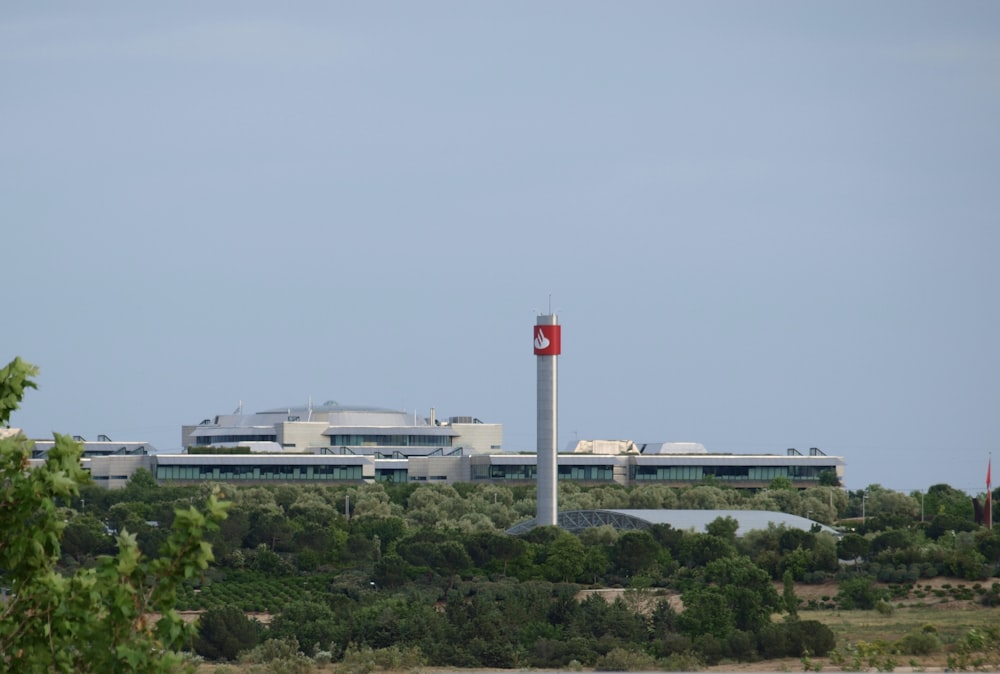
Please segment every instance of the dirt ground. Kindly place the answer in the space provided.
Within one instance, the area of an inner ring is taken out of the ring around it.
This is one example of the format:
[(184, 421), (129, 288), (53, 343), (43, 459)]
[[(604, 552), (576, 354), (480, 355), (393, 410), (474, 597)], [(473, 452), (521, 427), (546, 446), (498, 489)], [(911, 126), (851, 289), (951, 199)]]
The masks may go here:
[[(953, 617), (975, 607), (982, 608), (977, 600), (959, 600), (950, 597), (943, 599), (933, 594), (935, 590), (944, 590), (946, 586), (973, 585), (968, 581), (951, 578), (939, 577), (919, 580), (916, 584), (926, 596), (922, 598), (912, 593), (906, 598), (894, 598), (891, 602), (893, 606), (910, 606), (933, 604), (934, 611), (948, 611)], [(728, 663), (706, 668), (702, 671), (725, 672), (805, 672), (807, 663), (812, 671), (836, 672), (848, 671), (830, 662), (830, 658), (812, 658), (807, 661), (799, 658), (781, 659), (742, 663)], [(582, 600), (591, 594), (599, 594), (610, 602), (619, 597), (634, 604), (637, 608), (651, 610), (659, 600), (666, 598), (675, 610), (680, 611), (684, 608), (679, 594), (671, 590), (651, 593), (641, 593), (615, 588), (616, 589), (583, 590), (579, 596)], [(837, 595), (838, 587), (835, 581), (822, 584), (796, 584), (795, 591), (802, 604), (806, 605), (811, 601), (818, 603), (828, 602)], [(908, 656), (899, 656), (900, 665), (894, 668), (894, 672), (947, 672), (947, 654), (940, 653), (935, 655), (919, 657), (919, 665), (901, 664), (912, 662)], [(775, 582), (775, 588), (779, 595), (783, 593), (783, 583)], [(983, 586), (989, 586), (990, 582), (983, 582)], [(800, 616), (810, 616), (808, 611)]]
[[(635, 592), (620, 588), (608, 588), (604, 589), (582, 590), (577, 596), (582, 600), (592, 594), (599, 594), (610, 602), (621, 596), (627, 601), (638, 601), (640, 606), (650, 608), (661, 599), (665, 597), (676, 611), (684, 610), (680, 594), (673, 590)], [(811, 601), (821, 602), (830, 600), (837, 595), (838, 589), (836, 580), (820, 584), (795, 583), (795, 592), (802, 605), (806, 605)], [(933, 592), (949, 585), (954, 586), (961, 584), (971, 585), (969, 581), (958, 580), (953, 578), (935, 577), (936, 578), (920, 579), (916, 584)], [(912, 596), (905, 599), (893, 599), (891, 603), (906, 605), (924, 602), (928, 600)], [(966, 602), (954, 600), (941, 605), (941, 609), (954, 608), (961, 608)], [(783, 583), (775, 580), (774, 586), (780, 597), (784, 590)]]

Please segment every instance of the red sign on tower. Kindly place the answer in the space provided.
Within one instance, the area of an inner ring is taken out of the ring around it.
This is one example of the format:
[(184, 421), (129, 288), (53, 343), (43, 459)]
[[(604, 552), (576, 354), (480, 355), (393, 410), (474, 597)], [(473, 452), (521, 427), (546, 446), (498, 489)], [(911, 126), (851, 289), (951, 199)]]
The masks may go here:
[(533, 342), (535, 356), (546, 356), (559, 355), (561, 352), (561, 325), (534, 325), (534, 338)]

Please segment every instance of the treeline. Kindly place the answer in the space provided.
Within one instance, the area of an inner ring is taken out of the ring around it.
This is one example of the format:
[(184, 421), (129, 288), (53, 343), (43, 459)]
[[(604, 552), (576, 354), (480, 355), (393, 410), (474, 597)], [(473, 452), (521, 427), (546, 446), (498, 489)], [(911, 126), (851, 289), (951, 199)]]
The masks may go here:
[[(625, 537), (607, 526), (551, 541), (509, 537), (502, 532), (535, 513), (534, 486), (470, 485), (390, 485), (378, 483), (346, 486), (283, 485), (265, 486), (221, 486), (231, 505), (228, 518), (210, 540), (221, 568), (257, 570), (274, 575), (367, 569), (384, 588), (415, 580), (429, 572), (445, 578), (471, 574), (512, 576), (522, 580), (632, 585), (640, 582), (661, 583), (681, 567), (701, 565), (722, 555), (721, 550), (698, 547), (726, 545), (749, 557), (777, 581), (789, 570), (796, 581), (824, 582), (840, 571), (839, 559), (850, 561), (853, 570), (871, 571), (883, 581), (898, 582), (942, 575), (982, 580), (991, 576), (1000, 552), (1000, 535), (975, 523), (971, 500), (962, 492), (945, 485), (932, 486), (927, 493), (906, 495), (874, 485), (856, 493), (829, 486), (800, 491), (777, 487), (755, 493), (710, 484), (678, 488), (655, 485), (631, 487), (560, 484), (561, 510), (604, 508), (756, 509), (784, 512), (847, 528), (850, 532), (839, 540), (793, 529), (754, 531), (737, 541), (724, 536), (706, 539), (661, 527)], [(203, 500), (215, 485), (159, 487), (147, 471), (138, 471), (125, 489), (112, 491), (90, 486), (71, 503), (62, 548), (65, 565), (86, 565), (94, 556), (114, 551), (114, 533), (128, 529), (148, 555), (156, 551), (166, 536), (177, 506)]]
[[(665, 599), (643, 606), (629, 593), (609, 601), (595, 594), (581, 599), (578, 585), (540, 581), (461, 581), (445, 592), (417, 584), (394, 592), (354, 589), (333, 583), (325, 599), (301, 600), (290, 604), (265, 628), (234, 607), (211, 608), (203, 616), (196, 651), (209, 659), (235, 659), (272, 639), (295, 644), (305, 656), (338, 662), (356, 651), (383, 652), (394, 649), (408, 654), (410, 665), (519, 668), (609, 667), (612, 662), (631, 661), (630, 669), (642, 669), (655, 662), (668, 669), (688, 669), (726, 659), (740, 660), (828, 653), (836, 644), (831, 630), (813, 620), (770, 621), (771, 612), (780, 610), (781, 599), (764, 575), (742, 558), (713, 561), (697, 578), (704, 586), (685, 595), (690, 604), (679, 615)], [(718, 611), (719, 606), (744, 605), (747, 611)]]
[[(801, 620), (793, 582), (836, 582), (838, 589), (828, 606), (870, 609), (889, 598), (875, 581), (901, 583), (942, 574), (981, 581), (996, 575), (1000, 536), (975, 524), (970, 498), (943, 484), (923, 494), (905, 495), (874, 485), (860, 493), (829, 486), (797, 491), (779, 483), (756, 494), (710, 484), (681, 488), (560, 485), (560, 508), (669, 508), (778, 510), (833, 524), (848, 522), (854, 531), (838, 539), (822, 532), (773, 527), (736, 538), (736, 520), (719, 518), (700, 534), (658, 525), (642, 531), (619, 532), (606, 525), (575, 534), (544, 526), (518, 538), (503, 531), (535, 513), (534, 487), (486, 485), (221, 486), (232, 507), (219, 530), (210, 535), (217, 561), (203, 580), (180, 587), (177, 609), (203, 610), (195, 649), (210, 659), (261, 658), (261, 649), (336, 661), (368, 651), (439, 666), (486, 667), (616, 667), (641, 668), (642, 663), (673, 669), (721, 661), (824, 654), (834, 647), (832, 633), (817, 622)], [(114, 549), (114, 534), (124, 530), (136, 534), (141, 549), (149, 555), (162, 543), (177, 507), (205, 498), (213, 486), (159, 487), (148, 472), (139, 471), (123, 491), (83, 488), (79, 499), (68, 504), (62, 551), (64, 566), (85, 566)], [(639, 605), (629, 592), (612, 601), (578, 594), (585, 587), (646, 588), (656, 602)], [(246, 616), (255, 610), (274, 616), (266, 628)], [(666, 598), (679, 593), (685, 610), (679, 612)], [(982, 601), (998, 600), (998, 585)], [(774, 581), (783, 581), (784, 595), (777, 594)]]

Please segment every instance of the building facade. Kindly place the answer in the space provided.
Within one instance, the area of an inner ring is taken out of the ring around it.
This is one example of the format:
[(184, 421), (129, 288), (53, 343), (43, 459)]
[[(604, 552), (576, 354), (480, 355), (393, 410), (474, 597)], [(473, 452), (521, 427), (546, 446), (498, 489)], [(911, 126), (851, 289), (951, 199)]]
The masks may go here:
[[(207, 481), (270, 484), (283, 482), (325, 484), (374, 482), (448, 484), (463, 482), (505, 484), (538, 484), (538, 453), (504, 451), (502, 445), (503, 426), (464, 416), (437, 420), (434, 409), (426, 418), (407, 412), (367, 407), (347, 407), (328, 402), (318, 406), (290, 407), (249, 414), (220, 415), (181, 429), (186, 451), (179, 454), (158, 453), (149, 443), (112, 441), (103, 435), (95, 443), (78, 438), (84, 445), (83, 463), (98, 485), (112, 488), (123, 487), (137, 468), (148, 468), (161, 484), (187, 484)], [(806, 456), (791, 449), (784, 454), (711, 454), (699, 443), (637, 443), (624, 440), (583, 440), (555, 455), (555, 481), (628, 486), (646, 484), (681, 486), (709, 482), (738, 488), (765, 489), (775, 478), (787, 478), (796, 489), (817, 486), (824, 472), (831, 471), (843, 484), (845, 464), (843, 458), (812, 449)], [(36, 441), (32, 461), (42, 461), (52, 441)]]

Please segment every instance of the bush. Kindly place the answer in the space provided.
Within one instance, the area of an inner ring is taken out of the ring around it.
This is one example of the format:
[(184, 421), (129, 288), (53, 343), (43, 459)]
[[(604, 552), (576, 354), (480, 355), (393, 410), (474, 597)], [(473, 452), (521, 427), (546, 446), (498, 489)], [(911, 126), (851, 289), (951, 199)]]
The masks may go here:
[(874, 579), (870, 576), (864, 575), (857, 575), (841, 581), (839, 585), (837, 598), (841, 608), (848, 610), (855, 609), (869, 610), (875, 608), (876, 603), (882, 598), (882, 592), (876, 587)]
[(314, 662), (299, 651), (298, 641), (294, 638), (288, 639), (269, 639), (249, 651), (244, 652), (240, 657), (241, 664), (249, 665), (248, 674), (310, 674), (314, 668)]
[(277, 616), (271, 621), (270, 632), (276, 638), (296, 639), (307, 645), (313, 645), (304, 650), (310, 656), (315, 649), (316, 644), (328, 644), (332, 642), (344, 643), (343, 631), (346, 627), (343, 622), (336, 619), (332, 610), (325, 604), (313, 601), (298, 601), (290, 604)]
[(684, 635), (677, 633), (667, 633), (663, 637), (653, 644), (654, 654), (658, 657), (671, 657), (676, 655), (689, 654), (693, 649), (693, 644), (690, 638)]
[(402, 648), (394, 645), (386, 648), (374, 649), (367, 647), (359, 648), (351, 643), (346, 649), (341, 664), (337, 669), (344, 674), (364, 674), (376, 670), (413, 670), (421, 668), (426, 664), (426, 660), (419, 647)]
[(719, 638), (709, 632), (695, 636), (694, 641), (694, 648), (704, 659), (707, 664), (712, 665), (718, 664), (724, 656), (724, 644)]
[(533, 640), (527, 663), (533, 668), (552, 669), (557, 669), (570, 666), (574, 661), (583, 666), (591, 665), (597, 660), (596, 640), (591, 638), (575, 637), (565, 640), (561, 640), (553, 638), (539, 637)]
[(741, 661), (745, 661), (752, 660), (756, 655), (756, 641), (753, 634), (743, 631), (737, 630), (727, 635), (724, 645), (724, 656), (730, 659)]
[(789, 653), (788, 635), (786, 625), (777, 623), (765, 626), (758, 634), (758, 649), (761, 656), (765, 659), (775, 659), (787, 657)]
[(201, 615), (197, 625), (198, 633), (193, 645), (196, 653), (211, 660), (235, 660), (240, 652), (253, 648), (259, 641), (262, 626), (257, 621), (248, 619), (241, 609), (231, 605), (210, 609)]
[(941, 641), (936, 633), (924, 630), (909, 633), (897, 642), (897, 647), (902, 654), (907, 655), (927, 655), (939, 652), (942, 647)]
[(676, 672), (694, 672), (703, 669), (705, 662), (692, 652), (685, 652), (672, 654), (661, 661), (661, 668), (663, 671)]
[(889, 603), (881, 599), (876, 602), (875, 608), (880, 615), (887, 616), (891, 616), (894, 612), (894, 607)]
[(792, 654), (802, 656), (807, 654), (811, 656), (822, 657), (832, 652), (836, 645), (836, 636), (828, 626), (817, 621), (806, 620), (789, 623), (790, 631), (790, 642)]
[(622, 648), (614, 648), (605, 655), (597, 659), (595, 671), (619, 671), (623, 672), (636, 671), (650, 671), (658, 669), (656, 661), (648, 654)]

